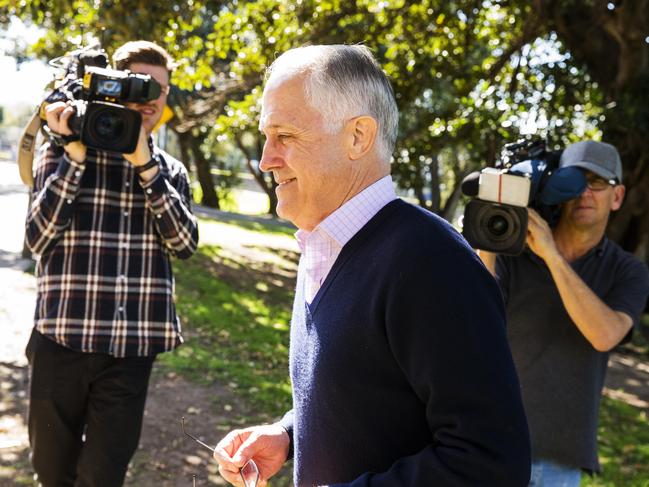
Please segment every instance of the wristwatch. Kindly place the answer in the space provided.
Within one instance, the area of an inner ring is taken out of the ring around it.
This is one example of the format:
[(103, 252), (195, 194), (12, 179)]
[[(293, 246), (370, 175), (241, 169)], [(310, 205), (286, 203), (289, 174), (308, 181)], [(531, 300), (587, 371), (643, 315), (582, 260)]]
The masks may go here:
[(139, 174), (140, 174), (145, 171), (154, 167), (158, 166), (158, 161), (156, 158), (152, 158), (150, 161), (145, 164), (141, 166), (137, 166), (135, 167), (135, 171)]
[(63, 135), (53, 131), (48, 125), (44, 124), (43, 129), (53, 144), (60, 147), (64, 147), (66, 145), (71, 142), (80, 140), (80, 136), (77, 134)]

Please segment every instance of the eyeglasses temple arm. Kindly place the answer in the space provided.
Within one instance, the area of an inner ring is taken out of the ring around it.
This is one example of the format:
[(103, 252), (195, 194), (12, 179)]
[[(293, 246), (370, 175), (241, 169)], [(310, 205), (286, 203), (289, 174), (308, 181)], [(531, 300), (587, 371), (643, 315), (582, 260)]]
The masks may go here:
[(189, 437), (202, 446), (211, 451), (214, 452), (215, 448), (208, 445), (202, 441), (190, 434), (185, 430), (184, 423), (184, 417), (182, 417), (181, 420), (181, 427), (184, 434)]

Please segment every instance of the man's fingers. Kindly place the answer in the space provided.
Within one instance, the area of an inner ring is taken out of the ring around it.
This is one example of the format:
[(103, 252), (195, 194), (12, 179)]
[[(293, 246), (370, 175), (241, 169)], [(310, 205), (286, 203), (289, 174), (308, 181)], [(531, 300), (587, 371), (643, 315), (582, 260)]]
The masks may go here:
[(62, 112), (59, 120), (60, 122), (59, 128), (59, 132), (63, 135), (70, 135), (73, 133), (69, 127), (69, 120), (76, 111), (74, 107), (68, 106)]
[(534, 210), (528, 208), (528, 221), (530, 221), (538, 224), (538, 223), (541, 219), (540, 215)]
[(66, 107), (66, 104), (63, 102), (58, 102), (45, 106), (45, 114), (48, 125), (52, 128), (52, 125), (58, 125), (58, 121), (61, 113)]
[(74, 112), (75, 114), (75, 108), (66, 104), (65, 102), (56, 102), (45, 107), (46, 121), (51, 130), (62, 135), (71, 135), (73, 131), (69, 130), (68, 121)]
[(243, 430), (234, 430), (229, 432), (226, 436), (221, 439), (216, 446), (215, 451), (220, 450), (225, 456), (229, 458), (234, 455), (234, 454), (243, 442), (248, 435), (243, 436), (244, 432)]
[(238, 470), (234, 471), (229, 470), (222, 465), (220, 463), (218, 469), (221, 476), (228, 482), (233, 485), (238, 486), (242, 486), (241, 478)]
[(221, 465), (229, 465), (233, 469), (239, 469), (234, 463), (232, 457), (227, 450), (217, 445), (213, 453), (213, 458)]
[(51, 113), (60, 113), (67, 106), (65, 102), (60, 101), (54, 103), (48, 104), (45, 108), (45, 110), (46, 114)]
[(247, 439), (249, 439), (250, 433), (243, 430), (234, 430), (229, 433), (220, 441), (219, 441), (214, 450), (213, 456), (220, 466), (225, 467), (229, 470), (236, 471), (236, 472), (244, 465), (248, 458), (241, 457), (241, 449)]
[(239, 447), (236, 452), (233, 456), (234, 463), (242, 467), (249, 459), (253, 458), (254, 454), (257, 453), (258, 447), (256, 444), (257, 439), (254, 434), (250, 434), (246, 439)]

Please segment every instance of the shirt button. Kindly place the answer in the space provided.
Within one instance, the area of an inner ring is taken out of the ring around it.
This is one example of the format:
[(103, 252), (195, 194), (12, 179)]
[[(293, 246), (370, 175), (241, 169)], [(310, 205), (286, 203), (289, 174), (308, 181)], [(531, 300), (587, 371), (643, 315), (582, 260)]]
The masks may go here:
[(82, 174), (81, 173), (78, 169), (76, 172), (75, 170), (75, 176), (78, 177)]
[(68, 204), (72, 204), (72, 199), (68, 199), (67, 202)]
[(152, 190), (153, 189), (149, 188), (146, 190), (147, 194), (152, 194)]

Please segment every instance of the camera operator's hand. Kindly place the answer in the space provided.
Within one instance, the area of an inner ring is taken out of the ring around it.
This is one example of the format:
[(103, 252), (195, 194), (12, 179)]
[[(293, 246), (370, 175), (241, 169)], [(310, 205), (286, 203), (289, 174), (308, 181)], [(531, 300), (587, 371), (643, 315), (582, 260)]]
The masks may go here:
[[(69, 119), (75, 113), (75, 109), (69, 104), (65, 102), (55, 102), (45, 107), (45, 112), (47, 124), (52, 131), (61, 135), (73, 135), (69, 127)], [(70, 159), (76, 162), (81, 163), (85, 161), (86, 153), (86, 148), (79, 140), (65, 144), (64, 149)]]
[(547, 223), (535, 210), (528, 208), (528, 215), (527, 244), (534, 253), (540, 257), (547, 263), (559, 253), (557, 249), (552, 231)]
[[(131, 154), (123, 154), (124, 158), (137, 168), (137, 167), (146, 165), (151, 160), (152, 156), (148, 142), (149, 137), (144, 127), (141, 126), (137, 145), (135, 151)], [(138, 174), (143, 181), (146, 181), (153, 179), (159, 170), (157, 165)]]

